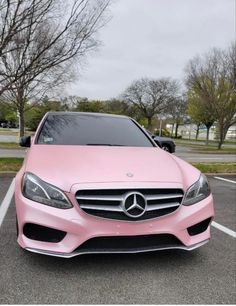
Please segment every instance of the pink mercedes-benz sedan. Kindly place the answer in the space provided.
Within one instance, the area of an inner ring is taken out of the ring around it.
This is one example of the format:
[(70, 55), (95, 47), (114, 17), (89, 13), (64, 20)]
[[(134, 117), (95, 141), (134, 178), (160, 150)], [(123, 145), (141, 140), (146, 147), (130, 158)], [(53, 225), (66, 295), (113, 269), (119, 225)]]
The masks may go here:
[(91, 113), (65, 112), (50, 112), (45, 115), (34, 136), (22, 138), (21, 145), (29, 148), (22, 167), (16, 177), (15, 199), (17, 215), (18, 242), (21, 247), (31, 252), (63, 257), (72, 257), (80, 254), (97, 253), (134, 253), (170, 249), (193, 250), (208, 242), (210, 237), (210, 224), (214, 215), (212, 195), (206, 177), (198, 170), (182, 160), (160, 149), (141, 126), (130, 117)]

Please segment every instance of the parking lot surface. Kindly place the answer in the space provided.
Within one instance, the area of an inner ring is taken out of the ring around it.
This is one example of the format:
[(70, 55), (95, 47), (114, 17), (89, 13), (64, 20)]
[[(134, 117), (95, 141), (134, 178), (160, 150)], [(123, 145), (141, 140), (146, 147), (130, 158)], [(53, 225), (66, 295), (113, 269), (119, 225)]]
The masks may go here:
[[(12, 201), (0, 230), (0, 304), (45, 304), (49, 303), (58, 304), (95, 304), (116, 304), (171, 304), (236, 304), (236, 269), (235, 238), (213, 227), (211, 241), (200, 249), (190, 252), (173, 250), (142, 254), (132, 255), (86, 255), (68, 259), (43, 256), (24, 251), (16, 244), (15, 215), (14, 201)], [(234, 231), (236, 230), (235, 184), (209, 177), (215, 202), (216, 222)], [(12, 178), (0, 178), (0, 198), (1, 202), (10, 184)], [(236, 181), (236, 177), (226, 177), (231, 180)]]

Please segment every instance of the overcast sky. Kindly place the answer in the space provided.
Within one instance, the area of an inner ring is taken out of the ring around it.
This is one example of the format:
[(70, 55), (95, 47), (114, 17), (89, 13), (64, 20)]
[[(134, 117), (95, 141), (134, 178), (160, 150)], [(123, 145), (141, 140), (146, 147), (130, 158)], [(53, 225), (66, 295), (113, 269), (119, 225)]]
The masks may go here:
[(67, 87), (66, 93), (94, 99), (107, 99), (118, 96), (133, 80), (143, 77), (170, 77), (182, 80), (184, 73), (184, 68), (189, 59), (197, 54), (201, 54), (213, 47), (226, 48), (235, 38), (235, 0), (116, 0), (111, 9), (112, 20), (100, 32), (99, 38), (104, 42), (98, 52), (89, 58), (87, 67), (82, 72), (80, 79), (75, 83)]

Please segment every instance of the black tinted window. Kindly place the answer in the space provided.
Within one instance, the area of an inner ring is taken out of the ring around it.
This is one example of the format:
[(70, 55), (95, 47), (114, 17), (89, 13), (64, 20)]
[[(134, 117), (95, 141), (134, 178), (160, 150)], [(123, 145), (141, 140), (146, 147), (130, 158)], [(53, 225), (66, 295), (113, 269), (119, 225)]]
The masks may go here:
[(149, 147), (153, 146), (151, 142), (134, 122), (128, 118), (95, 115), (65, 114), (59, 115), (49, 114), (46, 119), (40, 132), (37, 142), (38, 144), (73, 145), (107, 145), (128, 146)]

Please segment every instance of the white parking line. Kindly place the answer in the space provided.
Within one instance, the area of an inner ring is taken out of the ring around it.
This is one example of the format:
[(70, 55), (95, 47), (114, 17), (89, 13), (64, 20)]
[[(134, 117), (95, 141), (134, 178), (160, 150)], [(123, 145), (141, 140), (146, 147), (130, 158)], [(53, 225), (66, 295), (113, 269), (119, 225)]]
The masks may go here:
[(218, 229), (231, 236), (235, 238), (236, 238), (236, 232), (235, 232), (232, 230), (231, 230), (224, 226), (219, 224), (220, 223), (217, 223), (213, 221), (211, 224), (212, 226)]
[(220, 177), (215, 176), (214, 178), (220, 180), (232, 183), (236, 184), (236, 181), (231, 180)]
[(9, 207), (13, 196), (14, 195), (15, 181), (15, 180), (14, 177), (9, 188), (1, 205), (0, 206), (0, 228), (1, 226), (3, 221)]

